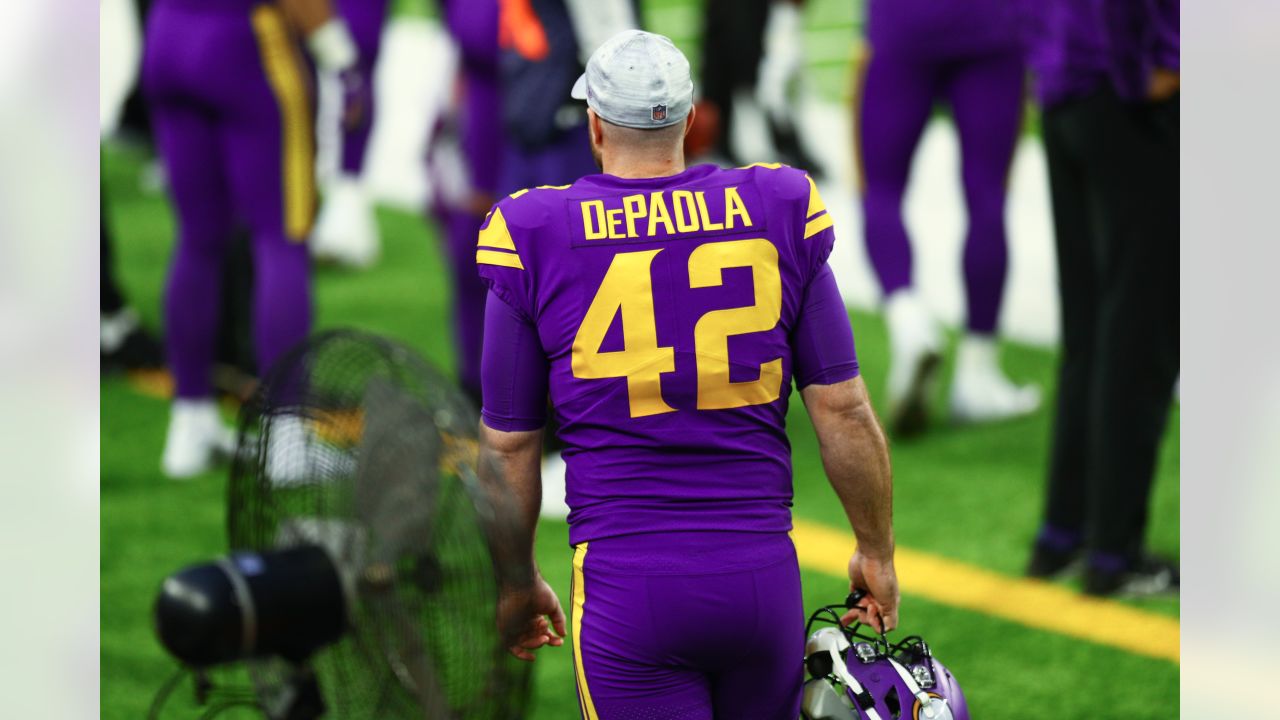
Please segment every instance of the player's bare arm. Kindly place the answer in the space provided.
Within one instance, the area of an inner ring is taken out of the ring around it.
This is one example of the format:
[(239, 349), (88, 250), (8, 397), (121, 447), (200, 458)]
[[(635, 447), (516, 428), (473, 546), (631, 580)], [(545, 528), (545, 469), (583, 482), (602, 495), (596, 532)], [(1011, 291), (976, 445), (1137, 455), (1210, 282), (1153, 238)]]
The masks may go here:
[(892, 474), (885, 435), (872, 407), (865, 383), (860, 376), (846, 381), (827, 385), (811, 384), (802, 389), (801, 394), (815, 429), (826, 474), (842, 504), (857, 539), (857, 550), (848, 563), (851, 589), (867, 590), (870, 596), (865, 610), (852, 610), (842, 618), (847, 622), (856, 620), (870, 625), (878, 631), (893, 630), (898, 624), (899, 591), (893, 562), (894, 544), (892, 529)]
[[(531, 534), (536, 526), (542, 493), (540, 471), (543, 430), (504, 432), (490, 428), (482, 422), (479, 429), (480, 449), (480, 467), (482, 472), (498, 471), (511, 495), (516, 499), (524, 525)], [(534, 582), (527, 591), (516, 592), (500, 589), (499, 616), (502, 629), (512, 643), (508, 649), (517, 658), (528, 661), (535, 660), (534, 651), (546, 645), (561, 646), (566, 633), (565, 616), (557, 595), (536, 570), (536, 561), (531, 560), (535, 569)], [(528, 547), (533, 547), (532, 537)]]

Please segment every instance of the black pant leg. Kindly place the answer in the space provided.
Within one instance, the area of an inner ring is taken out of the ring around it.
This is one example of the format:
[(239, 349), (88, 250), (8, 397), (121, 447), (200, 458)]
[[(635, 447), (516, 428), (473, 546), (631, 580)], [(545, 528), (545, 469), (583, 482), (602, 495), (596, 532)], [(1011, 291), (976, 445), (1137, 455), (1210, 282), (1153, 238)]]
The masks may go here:
[(1165, 430), (1179, 368), (1178, 303), (1179, 208), (1177, 99), (1165, 104), (1125, 103), (1106, 93), (1097, 107), (1098, 138), (1092, 156), (1102, 230), (1104, 280), (1098, 324), (1093, 418), (1094, 452), (1093, 490), (1090, 494), (1088, 545), (1096, 551), (1133, 556), (1142, 549), (1159, 445)]
[(1083, 534), (1085, 528), (1087, 487), (1091, 454), (1089, 427), (1092, 413), (1090, 388), (1094, 381), (1094, 363), (1098, 308), (1097, 257), (1092, 205), (1084, 169), (1076, 150), (1081, 129), (1077, 114), (1081, 109), (1073, 105), (1045, 109), (1042, 126), (1049, 173), (1058, 270), (1062, 340), (1056, 405), (1046, 496), (1045, 522), (1061, 530)]
[(770, 0), (707, 0), (704, 17), (701, 82), (702, 98), (716, 105), (720, 115), (720, 134), (717, 147), (728, 156), (733, 116), (732, 98), (736, 90), (755, 87), (759, 66), (763, 53), (763, 34), (768, 15)]
[(105, 188), (100, 185), (100, 314), (105, 315), (113, 314), (123, 309), (125, 305), (125, 300), (115, 278), (111, 236), (109, 226)]

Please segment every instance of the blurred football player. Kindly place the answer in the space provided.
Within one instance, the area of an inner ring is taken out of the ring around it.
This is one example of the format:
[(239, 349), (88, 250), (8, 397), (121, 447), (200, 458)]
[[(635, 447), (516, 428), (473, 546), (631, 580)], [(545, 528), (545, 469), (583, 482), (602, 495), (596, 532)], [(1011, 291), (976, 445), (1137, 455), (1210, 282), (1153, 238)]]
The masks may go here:
[(1049, 169), (1060, 283), (1063, 343), (1045, 519), (1028, 570), (1032, 576), (1052, 578), (1085, 559), (1084, 590), (1092, 594), (1151, 594), (1177, 590), (1181, 581), (1177, 563), (1146, 553), (1145, 538), (1152, 481), (1179, 370), (1179, 134), (1180, 36), (1178, 0), (1112, 4), (1103, 0), (1054, 0), (1038, 4), (1031, 59), (1044, 112), (1042, 126)]
[(381, 250), (376, 218), (362, 178), (366, 152), (372, 129), (375, 105), (373, 74), (380, 48), (381, 34), (390, 0), (334, 0), (338, 13), (349, 29), (358, 50), (355, 70), (338, 73), (321, 71), (320, 85), (341, 94), (343, 112), (338, 119), (340, 151), (338, 173), (325, 187), (323, 204), (317, 220), (311, 244), (312, 255), (317, 258), (354, 268), (368, 267), (375, 262)]
[(960, 342), (950, 400), (952, 416), (959, 421), (989, 421), (1030, 413), (1039, 405), (1039, 389), (1014, 385), (999, 369), (996, 333), (1007, 273), (1008, 251), (1004, 216), (1007, 180), (1020, 126), (1024, 89), (1024, 63), (1013, 2), (992, 0), (940, 3), (929, 0), (871, 0), (868, 5), (868, 41), (858, 95), (858, 150), (866, 247), (882, 289), (892, 351), (888, 388), (891, 430), (906, 436), (920, 432), (926, 426), (929, 392), (940, 366), (943, 337), (934, 317), (922, 302), (914, 286), (911, 245), (901, 210), (915, 150), (937, 100), (946, 100), (960, 138), (964, 195), (969, 216), (962, 263), (967, 306), (966, 332)]
[[(633, 29), (608, 40), (593, 55), (571, 94), (589, 105), (591, 151), (604, 171), (566, 186), (521, 190), (496, 204), (478, 238), (477, 263), (490, 292), (486, 309), (483, 373), (482, 458), (503, 470), (532, 530), (540, 502), (539, 458), (549, 392), (567, 461), (570, 541), (574, 545), (571, 632), (578, 692), (584, 718), (796, 718), (799, 712), (804, 638), (799, 571), (791, 538), (792, 461), (784, 424), (793, 380), (799, 388), (819, 438), (824, 465), (858, 538), (858, 551), (848, 562), (851, 585), (872, 592), (868, 607), (850, 612), (879, 628), (896, 626), (898, 601), (891, 526), (891, 481), (887, 446), (859, 373), (848, 315), (827, 262), (834, 240), (832, 221), (814, 184), (802, 170), (776, 165), (723, 170), (711, 165), (685, 166), (681, 142), (692, 121), (693, 90), (688, 61), (667, 38)], [(567, 621), (554, 591), (540, 579), (531, 595), (502, 594), (500, 615), (517, 638), (512, 653), (529, 660), (538, 647), (562, 644)]]
[(500, 0), (499, 33), (501, 52), (503, 128), (508, 138), (500, 183), (504, 194), (523, 188), (546, 184), (566, 184), (597, 170), (588, 149), (586, 116), (580, 103), (572, 103), (567, 94), (594, 48), (618, 31), (638, 26), (637, 14), (632, 0)]
[(143, 80), (177, 218), (178, 238), (169, 275), (165, 304), (166, 350), (175, 378), (176, 389), (161, 467), (169, 477), (186, 478), (206, 470), (233, 446), (233, 435), (221, 422), (213, 398), (211, 371), (221, 295), (221, 268), (235, 227), (241, 223), (251, 234), (254, 274), (254, 342), (260, 371), (267, 369), (280, 354), (308, 336), (311, 320), (309, 266), (306, 246), (315, 208), (312, 119), (307, 70), (293, 36), (296, 28), (304, 37), (318, 65), (335, 72), (354, 68), (358, 52), (347, 28), (332, 15), (327, 0), (281, 0), (278, 4), (248, 0), (156, 0), (146, 25)]
[[(142, 325), (138, 313), (128, 302), (123, 290), (117, 281), (111, 222), (108, 213), (108, 198), (105, 182), (100, 182), (100, 370), (105, 373), (116, 370), (160, 368), (164, 363), (159, 343)], [(100, 5), (101, 38), (100, 53), (100, 134), (104, 139), (111, 136), (119, 126), (126, 98), (135, 83), (141, 53), (140, 30), (135, 8), (129, 0), (104, 0)], [(100, 162), (105, 167), (107, 160), (104, 152)]]
[(455, 108), (451, 118), (435, 136), (429, 159), (434, 194), (431, 210), (441, 224), (453, 277), (452, 309), (459, 382), (465, 391), (476, 403), (480, 402), (480, 359), (486, 289), (476, 272), (475, 241), (486, 213), (496, 200), (506, 140), (501, 124), (501, 83), (498, 59), (498, 0), (445, 0), (441, 5), (447, 29), (457, 45), (460, 58)]
[(731, 164), (738, 164), (740, 155), (734, 145), (734, 120), (746, 102), (753, 101), (764, 111), (764, 118), (777, 158), (788, 164), (806, 169), (813, 175), (824, 169), (808, 154), (800, 143), (795, 119), (797, 88), (804, 62), (802, 16), (803, 0), (709, 0), (706, 5), (703, 29), (702, 100), (699, 111), (710, 110), (715, 116), (716, 153)]
[(105, 188), (101, 189), (100, 198), (100, 370), (104, 373), (119, 370), (152, 369), (163, 367), (163, 358), (160, 344), (142, 324), (138, 313), (128, 302), (116, 279), (114, 256)]

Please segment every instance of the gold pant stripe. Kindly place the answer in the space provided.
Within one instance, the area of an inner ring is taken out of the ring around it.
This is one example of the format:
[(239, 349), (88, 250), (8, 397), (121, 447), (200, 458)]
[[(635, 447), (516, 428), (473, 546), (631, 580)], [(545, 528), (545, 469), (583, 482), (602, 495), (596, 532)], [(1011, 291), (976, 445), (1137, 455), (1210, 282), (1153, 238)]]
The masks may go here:
[(575, 547), (573, 560), (572, 627), (574, 660), (579, 692), (579, 698), (586, 720), (598, 720), (587, 682), (581, 647), (581, 636), (582, 620), (585, 604), (585, 592), (583, 570), (585, 558), (589, 544), (585, 542)]
[(833, 220), (828, 212), (817, 217), (806, 223), (804, 237), (807, 239), (820, 232), (833, 226)]
[(312, 121), (305, 78), (295, 46), (280, 11), (272, 5), (258, 5), (252, 13), (252, 21), (268, 82), (276, 98), (282, 120), (282, 155), (285, 233), (292, 239), (303, 242), (309, 234), (315, 211), (316, 193), (314, 183)]

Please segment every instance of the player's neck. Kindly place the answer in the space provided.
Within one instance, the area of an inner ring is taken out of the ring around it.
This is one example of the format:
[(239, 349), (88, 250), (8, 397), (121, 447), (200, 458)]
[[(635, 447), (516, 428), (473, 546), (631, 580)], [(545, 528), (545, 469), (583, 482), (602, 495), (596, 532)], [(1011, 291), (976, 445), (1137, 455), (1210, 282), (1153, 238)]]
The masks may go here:
[(630, 179), (636, 179), (666, 177), (679, 174), (685, 171), (686, 167), (682, 152), (664, 158), (623, 156), (619, 157), (606, 155), (603, 159), (603, 172), (616, 177)]

